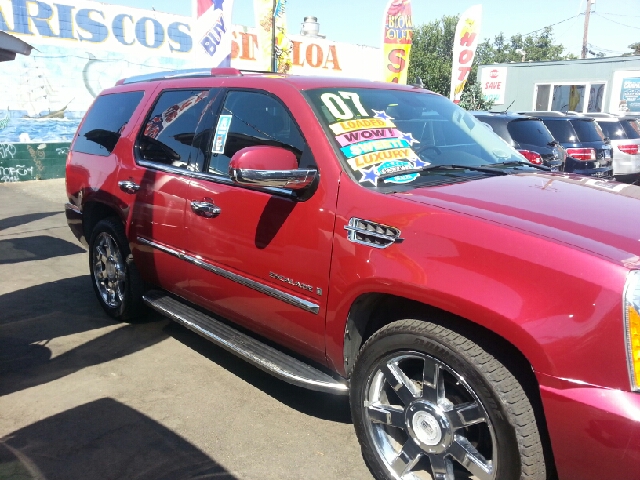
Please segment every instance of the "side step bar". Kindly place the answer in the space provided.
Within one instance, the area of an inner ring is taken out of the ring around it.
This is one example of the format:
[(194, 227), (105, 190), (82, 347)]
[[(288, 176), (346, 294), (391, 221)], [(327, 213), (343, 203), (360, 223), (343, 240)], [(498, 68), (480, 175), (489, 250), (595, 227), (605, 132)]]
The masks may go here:
[(340, 381), (317, 369), (223, 323), (211, 316), (201, 312), (160, 290), (153, 290), (146, 293), (143, 297), (144, 302), (149, 306), (160, 313), (178, 322), (232, 353), (265, 371), (289, 383), (312, 390), (339, 395), (348, 395), (348, 387), (345, 381)]

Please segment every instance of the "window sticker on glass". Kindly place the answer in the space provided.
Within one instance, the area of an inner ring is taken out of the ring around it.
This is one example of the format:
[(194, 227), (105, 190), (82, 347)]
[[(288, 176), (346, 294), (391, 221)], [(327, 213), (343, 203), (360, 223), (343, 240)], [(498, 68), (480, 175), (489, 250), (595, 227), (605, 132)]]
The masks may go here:
[(409, 142), (397, 138), (395, 139), (377, 140), (367, 141), (341, 148), (341, 150), (347, 158), (351, 158), (373, 152), (378, 152), (384, 150), (410, 147)]
[[(392, 117), (383, 110), (372, 110), (374, 116), (370, 118), (357, 93), (339, 91), (338, 94), (327, 92), (320, 97), (324, 105), (335, 119), (343, 121), (329, 125), (337, 141), (342, 146), (341, 150), (353, 170), (361, 174), (360, 183), (369, 182), (376, 186), (380, 175), (417, 169), (430, 164), (421, 160), (412, 149), (413, 143), (421, 143), (410, 133), (404, 133), (397, 129)], [(384, 183), (409, 183), (418, 177), (417, 173), (412, 173), (384, 179)], [(348, 104), (351, 103), (359, 115), (368, 118), (352, 119), (356, 116)]]
[(372, 167), (367, 170), (360, 170), (362, 176), (359, 183), (369, 182), (375, 186), (378, 186), (378, 178), (380, 175), (398, 172), (400, 175), (393, 177), (384, 179), (385, 183), (403, 184), (411, 182), (418, 177), (418, 173), (414, 173), (401, 175), (401, 171), (412, 170), (429, 165), (429, 163), (416, 159), (415, 163), (403, 161), (393, 160), (384, 162), (379, 165)]
[(224, 150), (227, 140), (228, 134), (231, 124), (232, 119), (232, 115), (220, 115), (216, 129), (214, 137), (212, 153), (224, 154)]
[(376, 112), (376, 116), (372, 118), (349, 120), (340, 122), (330, 125), (331, 130), (337, 135), (343, 134), (358, 130), (374, 128), (394, 128), (397, 126), (391, 121), (392, 119), (383, 111), (379, 112)]

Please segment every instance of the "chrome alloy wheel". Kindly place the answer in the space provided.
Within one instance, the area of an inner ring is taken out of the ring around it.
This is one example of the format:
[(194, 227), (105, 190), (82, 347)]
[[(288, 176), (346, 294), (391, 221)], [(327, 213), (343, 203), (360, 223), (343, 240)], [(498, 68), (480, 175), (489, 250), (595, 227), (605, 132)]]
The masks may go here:
[(124, 298), (126, 273), (123, 258), (117, 243), (113, 237), (106, 232), (101, 232), (97, 237), (94, 243), (94, 248), (92, 253), (93, 259), (93, 272), (96, 285), (102, 299), (107, 306), (111, 308), (118, 308), (122, 303)]
[(420, 479), (453, 480), (457, 478), (472, 478), (480, 480), (495, 480), (497, 450), (494, 429), (484, 407), (475, 393), (461, 375), (437, 359), (423, 353), (411, 352), (388, 357), (376, 366), (367, 383), (365, 407), (368, 432), (380, 457), (393, 477), (397, 479), (408, 480)]

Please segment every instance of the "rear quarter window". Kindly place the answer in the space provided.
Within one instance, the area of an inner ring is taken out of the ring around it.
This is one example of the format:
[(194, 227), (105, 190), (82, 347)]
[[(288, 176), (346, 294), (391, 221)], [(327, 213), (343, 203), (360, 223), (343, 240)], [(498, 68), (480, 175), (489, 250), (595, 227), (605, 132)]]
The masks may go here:
[(598, 122), (598, 124), (602, 130), (605, 136), (612, 140), (625, 140), (628, 138), (626, 133), (624, 129), (619, 121), (608, 121), (606, 122)]
[(143, 90), (123, 93), (116, 93), (100, 96), (95, 101), (88, 113), (81, 127), (76, 140), (72, 148), (73, 151), (102, 156), (108, 156), (113, 152), (122, 132), (144, 95)]
[(545, 118), (544, 123), (549, 130), (555, 139), (561, 143), (575, 143), (579, 141), (575, 131), (572, 125), (569, 121), (565, 120), (546, 120)]
[(633, 119), (624, 119), (620, 121), (620, 122), (627, 135), (628, 139), (640, 139), (640, 125), (637, 120)]
[(581, 120), (572, 120), (570, 121), (573, 126), (577, 134), (578, 138), (580, 142), (599, 142), (605, 140), (601, 134), (595, 121)]
[(513, 139), (520, 144), (527, 144), (539, 146), (545, 146), (554, 140), (549, 131), (541, 121), (535, 120), (515, 120), (508, 123), (508, 129)]

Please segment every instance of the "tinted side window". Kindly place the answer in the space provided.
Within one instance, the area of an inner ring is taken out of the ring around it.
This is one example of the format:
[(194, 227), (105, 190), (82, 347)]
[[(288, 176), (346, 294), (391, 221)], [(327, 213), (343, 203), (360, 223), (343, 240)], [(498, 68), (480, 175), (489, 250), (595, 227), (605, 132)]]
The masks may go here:
[(507, 129), (507, 122), (503, 118), (499, 118), (486, 116), (477, 117), (477, 119), (489, 125), (493, 131), (497, 134), (510, 145), (513, 145), (513, 141)]
[(96, 99), (81, 127), (76, 141), (73, 147), (73, 151), (96, 155), (107, 156), (111, 154), (117, 143), (124, 127), (129, 121), (132, 114), (144, 96), (144, 92), (140, 91), (118, 93), (100, 96)]
[(620, 122), (616, 121), (612, 122), (609, 121), (605, 122), (598, 122), (598, 123), (603, 132), (605, 136), (612, 140), (627, 140), (627, 135)]
[(175, 90), (162, 93), (143, 127), (138, 144), (140, 158), (149, 161), (186, 169), (191, 156), (197, 155), (197, 147), (192, 147), (196, 129), (204, 108), (207, 104), (208, 90)]
[[(311, 155), (301, 133), (285, 107), (276, 99), (270, 96), (259, 92), (237, 91), (230, 91), (226, 98), (219, 118), (216, 127), (208, 172), (220, 175), (228, 175), (228, 167), (231, 157), (238, 151), (246, 147), (261, 145), (267, 145), (283, 147), (295, 153), (299, 163), (306, 163), (302, 154)], [(226, 134), (220, 133), (224, 130)]]
[(640, 125), (637, 120), (631, 119), (624, 119), (620, 121), (620, 122), (626, 133), (629, 139), (640, 139)]
[(518, 120), (508, 123), (508, 130), (515, 141), (522, 144), (528, 144), (532, 145), (545, 146), (554, 140), (549, 131), (541, 121), (533, 120)]
[(580, 142), (598, 142), (603, 140), (603, 138), (600, 134), (596, 125), (595, 121), (581, 120), (570, 120), (576, 132)]
[(577, 137), (576, 133), (572, 126), (570, 122), (566, 120), (546, 120), (545, 118), (544, 123), (547, 127), (555, 139), (562, 143), (575, 143), (579, 141)]

